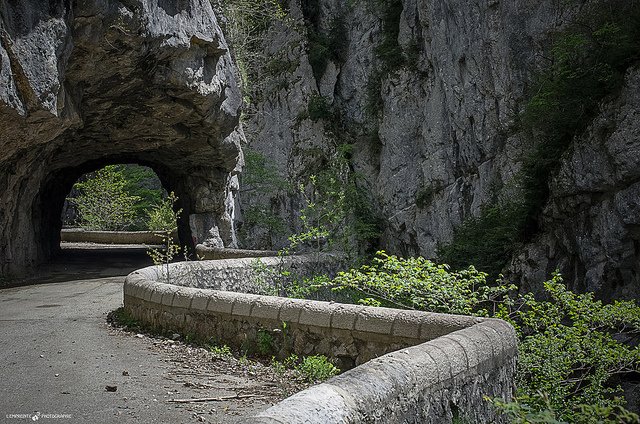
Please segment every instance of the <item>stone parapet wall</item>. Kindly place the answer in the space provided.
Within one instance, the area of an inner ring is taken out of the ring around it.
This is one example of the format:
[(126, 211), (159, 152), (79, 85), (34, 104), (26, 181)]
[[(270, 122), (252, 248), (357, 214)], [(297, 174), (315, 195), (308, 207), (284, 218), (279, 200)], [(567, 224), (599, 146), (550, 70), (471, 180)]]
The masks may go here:
[(152, 267), (146, 268), (140, 272), (155, 280), (188, 287), (258, 294), (269, 294), (278, 292), (280, 284), (284, 284), (286, 279), (280, 277), (284, 270), (292, 277), (303, 278), (322, 274), (333, 275), (344, 266), (344, 259), (342, 255), (337, 253), (316, 253), (312, 254), (280, 257), (249, 257), (218, 260), (209, 260), (175, 263), (160, 268)]
[(228, 259), (237, 258), (260, 257), (274, 257), (278, 255), (279, 252), (267, 250), (253, 250), (243, 249), (223, 248), (206, 246), (202, 244), (198, 244), (196, 247), (196, 253), (198, 258), (202, 260), (209, 260)]
[[(124, 288), (124, 308), (135, 318), (158, 329), (180, 331), (248, 350), (255, 349), (260, 333), (269, 335), (274, 347), (273, 355), (282, 357), (292, 353), (303, 355), (323, 354), (335, 359), (342, 369), (351, 369), (343, 374), (295, 395), (254, 417), (244, 419), (245, 423), (293, 423), (384, 422), (447, 423), (458, 417), (469, 423), (502, 422), (483, 396), (507, 398), (512, 397), (517, 345), (514, 329), (501, 320), (277, 297), (192, 287), (195, 280), (182, 278), (195, 270), (203, 274), (207, 270), (219, 277), (218, 287), (243, 287), (244, 283), (230, 281), (244, 274), (237, 271), (256, 260), (236, 259), (180, 264), (173, 264), (168, 268), (150, 267), (134, 272), (127, 277)], [(278, 258), (260, 258), (265, 266), (278, 266)], [(292, 261), (302, 263), (310, 258), (291, 257)]]
[[(80, 229), (62, 229), (60, 234), (62, 242), (71, 242), (80, 243), (85, 242), (92, 243), (115, 244), (143, 244), (154, 245), (163, 244), (163, 238), (153, 231), (92, 231)], [(177, 241), (177, 234), (173, 234), (174, 241)]]

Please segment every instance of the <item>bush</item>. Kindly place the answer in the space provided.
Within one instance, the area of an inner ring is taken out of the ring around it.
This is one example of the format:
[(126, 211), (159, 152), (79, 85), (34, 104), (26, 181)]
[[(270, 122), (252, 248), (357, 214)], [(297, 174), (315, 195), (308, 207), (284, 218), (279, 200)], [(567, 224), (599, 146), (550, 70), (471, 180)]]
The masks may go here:
[(614, 376), (640, 371), (640, 349), (624, 342), (635, 339), (640, 332), (640, 309), (633, 301), (615, 301), (609, 305), (594, 299), (593, 293), (577, 294), (565, 289), (560, 275), (556, 273), (550, 280), (543, 283), (548, 300), (537, 300), (530, 294), (522, 295), (515, 299), (505, 298), (496, 317), (510, 321), (516, 329), (520, 340), (519, 348), (520, 358), (517, 377), (518, 394), (523, 403), (537, 410), (548, 408), (554, 411), (558, 419), (570, 422), (583, 422), (577, 419), (589, 414), (594, 418), (607, 418), (604, 412), (618, 410), (624, 405), (624, 399), (614, 396), (621, 393), (620, 387), (611, 386)]
[(86, 180), (76, 183), (73, 188), (80, 193), (77, 197), (66, 199), (77, 207), (81, 227), (88, 230), (124, 230), (133, 225), (136, 214), (135, 206), (141, 197), (130, 195), (125, 188), (127, 183), (121, 170), (112, 165), (103, 168), (90, 175)]
[(635, 342), (640, 332), (640, 308), (632, 301), (616, 301), (608, 305), (595, 299), (592, 293), (576, 294), (566, 289), (559, 273), (543, 284), (547, 300), (535, 299), (532, 294), (511, 295), (517, 287), (500, 282), (491, 287), (487, 282), (485, 274), (471, 267), (465, 270), (454, 272), (445, 265), (437, 265), (423, 258), (404, 259), (379, 252), (371, 265), (341, 273), (324, 284), (336, 291), (349, 290), (362, 303), (376, 305), (389, 305), (429, 311), (491, 316), (507, 320), (515, 327), (519, 340), (519, 359), (517, 377), (517, 402), (509, 405), (496, 399), (495, 404), (516, 419), (529, 416), (531, 420), (514, 422), (594, 422), (609, 422), (616, 417), (622, 417), (620, 422), (637, 422), (637, 416), (625, 410), (620, 387), (615, 386), (615, 377), (640, 371), (640, 349)]
[(330, 105), (327, 98), (318, 94), (312, 94), (309, 101), (308, 106), (308, 115), (311, 120), (315, 122), (321, 119), (327, 119), (331, 118), (332, 114)]
[(174, 211), (174, 205), (177, 201), (177, 198), (172, 191), (166, 198), (152, 206), (150, 210), (147, 211), (148, 219), (147, 226), (149, 230), (157, 232), (169, 234), (177, 230), (177, 220), (182, 210)]
[(320, 382), (339, 374), (341, 370), (336, 367), (323, 355), (315, 355), (313, 356), (304, 357), (300, 363), (295, 366), (295, 370), (301, 374), (305, 380), (312, 382)]
[(446, 313), (488, 315), (493, 309), (493, 302), (507, 293), (510, 288), (505, 286), (489, 287), (486, 281), (486, 274), (470, 267), (461, 271), (450, 271), (448, 265), (438, 265), (422, 257), (404, 259), (378, 251), (371, 264), (340, 273), (329, 283), (338, 291), (349, 289), (361, 293), (360, 303), (377, 306), (384, 305), (393, 305), (406, 308)]

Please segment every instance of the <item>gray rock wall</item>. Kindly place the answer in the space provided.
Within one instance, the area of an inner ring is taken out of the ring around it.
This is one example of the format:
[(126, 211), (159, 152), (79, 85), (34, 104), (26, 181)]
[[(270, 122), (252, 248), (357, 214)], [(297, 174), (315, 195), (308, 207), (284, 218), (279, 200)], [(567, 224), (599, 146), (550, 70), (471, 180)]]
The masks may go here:
[(600, 113), (566, 156), (558, 173), (551, 182), (551, 198), (544, 211), (542, 234), (519, 253), (512, 261), (511, 268), (521, 279), (526, 287), (535, 288), (536, 282), (541, 281), (557, 268), (561, 269), (565, 280), (573, 287), (598, 293), (601, 297), (637, 299), (640, 294), (640, 69), (634, 68), (627, 73), (625, 85), (617, 97), (602, 104)]
[(11, 1), (3, 0), (0, 4), (0, 211), (0, 276), (20, 273), (26, 266), (45, 260), (58, 248), (61, 212), (64, 199), (79, 175), (111, 163), (133, 162), (149, 166), (157, 173), (166, 189), (176, 192), (183, 213), (178, 232), (184, 245), (205, 240), (209, 230), (193, 223), (205, 222), (217, 228), (226, 246), (236, 246), (233, 226), (234, 200), (242, 158), (239, 145), (244, 136), (238, 124), (241, 99), (230, 54), (210, 3), (204, 0), (192, 0), (176, 4), (154, 0), (127, 1), (103, 0), (76, 2)]
[[(496, 191), (518, 184), (514, 179), (524, 156), (536, 140), (518, 133), (516, 124), (534, 71), (545, 64), (551, 35), (572, 22), (579, 10), (596, 2), (515, 1), (509, 2), (487, 1), (401, 0), (402, 10), (397, 28), (397, 45), (404, 50), (405, 64), (384, 76), (374, 91), (382, 96), (380, 108), (373, 116), (367, 112), (373, 74), (384, 66), (376, 50), (388, 33), (383, 16), (373, 2), (320, 0), (315, 25), (327, 35), (338, 17), (346, 23), (344, 60), (330, 60), (322, 78), (316, 81), (309, 62), (307, 36), (299, 1), (290, 1), (290, 17), (297, 25), (274, 25), (265, 36), (264, 44), (271, 57), (285, 57), (295, 61), (294, 70), (271, 79), (266, 75), (261, 81), (265, 87), (245, 125), (249, 147), (270, 156), (282, 174), (294, 180), (317, 169), (318, 156), (330, 157), (337, 143), (354, 144), (351, 160), (354, 170), (362, 176), (360, 183), (383, 221), (382, 247), (397, 254), (434, 257), (439, 243), (450, 242), (455, 227), (480, 212), (481, 206), (491, 202)], [(603, 113), (593, 125), (610, 128), (626, 141), (617, 145), (613, 160), (607, 151), (580, 146), (566, 161), (558, 183), (552, 183), (552, 199), (546, 210), (542, 232), (510, 268), (526, 284), (543, 281), (557, 265), (576, 288), (603, 288), (602, 294), (632, 295), (637, 286), (638, 238), (635, 229), (638, 203), (628, 190), (634, 174), (614, 169), (633, 167), (633, 153), (637, 148), (637, 130), (633, 118), (635, 103), (619, 110), (636, 87), (632, 78), (618, 103), (603, 105)], [(247, 194), (239, 196), (243, 210), (260, 205), (280, 215), (289, 223), (300, 203), (296, 196)], [(324, 95), (344, 124), (337, 135), (331, 132), (332, 118), (321, 120), (301, 119), (314, 93)], [(593, 175), (606, 175), (606, 181), (594, 181)], [(595, 135), (601, 145), (610, 136)], [(575, 169), (576, 160), (587, 165)], [(248, 245), (258, 237), (248, 237)]]

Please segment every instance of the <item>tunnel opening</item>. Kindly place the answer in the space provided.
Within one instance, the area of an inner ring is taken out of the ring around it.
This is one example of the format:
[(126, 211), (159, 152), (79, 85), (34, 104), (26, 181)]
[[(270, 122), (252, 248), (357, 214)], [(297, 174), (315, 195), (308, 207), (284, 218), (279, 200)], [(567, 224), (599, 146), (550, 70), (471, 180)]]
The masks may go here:
[(240, 145), (244, 138), (239, 118), (242, 99), (230, 54), (213, 12), (209, 7), (194, 15), (181, 13), (174, 16), (162, 11), (162, 24), (148, 17), (155, 12), (145, 9), (113, 6), (89, 1), (64, 4), (54, 11), (40, 8), (8, 8), (0, 18), (3, 34), (0, 47), (3, 66), (0, 70), (0, 247), (0, 288), (29, 275), (60, 251), (61, 214), (65, 199), (79, 177), (109, 164), (132, 163), (150, 167), (157, 175), (165, 189), (176, 194), (182, 214), (178, 224), (178, 237), (182, 246), (192, 252), (194, 244), (207, 241), (211, 233), (226, 247), (237, 247), (234, 224), (235, 197), (243, 161)]
[[(119, 245), (111, 248), (98, 243), (91, 247), (74, 245), (65, 245), (61, 240), (61, 232), (65, 223), (73, 225), (82, 224), (82, 219), (69, 218), (69, 198), (78, 195), (76, 183), (86, 181), (100, 171), (114, 167), (119, 172), (126, 169), (141, 171), (151, 179), (157, 190), (161, 192), (160, 196), (164, 196), (168, 193), (175, 193), (174, 210), (181, 210), (176, 223), (177, 229), (177, 239), (185, 256), (192, 256), (194, 249), (194, 241), (189, 220), (192, 210), (190, 193), (185, 189), (185, 185), (179, 183), (180, 178), (169, 169), (161, 164), (125, 156), (114, 156), (86, 162), (78, 166), (61, 168), (54, 172), (44, 179), (40, 192), (39, 206), (33, 209), (33, 222), (40, 223), (35, 229), (41, 256), (49, 259), (48, 265), (63, 264), (71, 266), (80, 264), (95, 264), (94, 272), (103, 269), (116, 268), (127, 269), (142, 265), (151, 265), (152, 261), (146, 253), (147, 247), (139, 245), (128, 247)], [(145, 224), (135, 220), (130, 225), (119, 228), (111, 227), (101, 228), (86, 226), (95, 230), (142, 230)], [(139, 211), (139, 217), (146, 211)]]
[[(82, 175), (73, 186), (64, 203), (61, 217), (63, 230), (104, 231), (122, 231), (126, 232), (167, 230), (165, 227), (177, 227), (177, 221), (171, 217), (173, 209), (167, 207), (171, 203), (170, 194), (162, 184), (156, 173), (149, 167), (136, 164), (117, 164), (106, 166), (96, 171)], [(165, 220), (159, 222), (159, 216)]]

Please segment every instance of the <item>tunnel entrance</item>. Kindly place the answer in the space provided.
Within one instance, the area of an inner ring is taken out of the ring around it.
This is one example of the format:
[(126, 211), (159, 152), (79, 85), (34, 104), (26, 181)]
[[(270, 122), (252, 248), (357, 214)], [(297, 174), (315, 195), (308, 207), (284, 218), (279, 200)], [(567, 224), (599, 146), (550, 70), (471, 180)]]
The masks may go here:
[[(74, 183), (64, 202), (60, 219), (62, 223), (59, 251), (54, 254), (51, 261), (39, 270), (39, 278), (48, 282), (75, 278), (74, 275), (90, 276), (96, 278), (123, 275), (154, 263), (149, 254), (150, 249), (165, 250), (164, 242), (179, 243), (177, 232), (181, 210), (177, 205), (179, 200), (174, 193), (168, 190), (154, 171), (149, 167), (136, 164), (117, 164), (105, 166), (95, 171), (84, 174)], [(191, 235), (187, 233), (188, 238), (182, 244), (182, 248), (176, 259), (191, 257)]]
[(169, 194), (156, 174), (151, 168), (135, 164), (119, 164), (106, 166), (96, 171), (82, 175), (74, 184), (64, 203), (61, 217), (63, 230), (80, 229), (86, 231), (164, 231), (178, 226), (174, 219), (177, 212), (173, 208)]
[(237, 247), (233, 222), (238, 174), (242, 166), (241, 144), (243, 133), (238, 119), (242, 101), (231, 56), (212, 9), (208, 7), (192, 12), (168, 15), (161, 10), (133, 7), (125, 2), (56, 2), (52, 7), (23, 7), (22, 3), (8, 3), (0, 15), (0, 237), (0, 287), (13, 278), (31, 274), (36, 266), (46, 262), (60, 251), (61, 215), (66, 197), (80, 176), (112, 164), (131, 163), (152, 168), (167, 191), (176, 193), (182, 213), (178, 226), (179, 243), (190, 248), (208, 238), (211, 232), (218, 235), (225, 247)]

